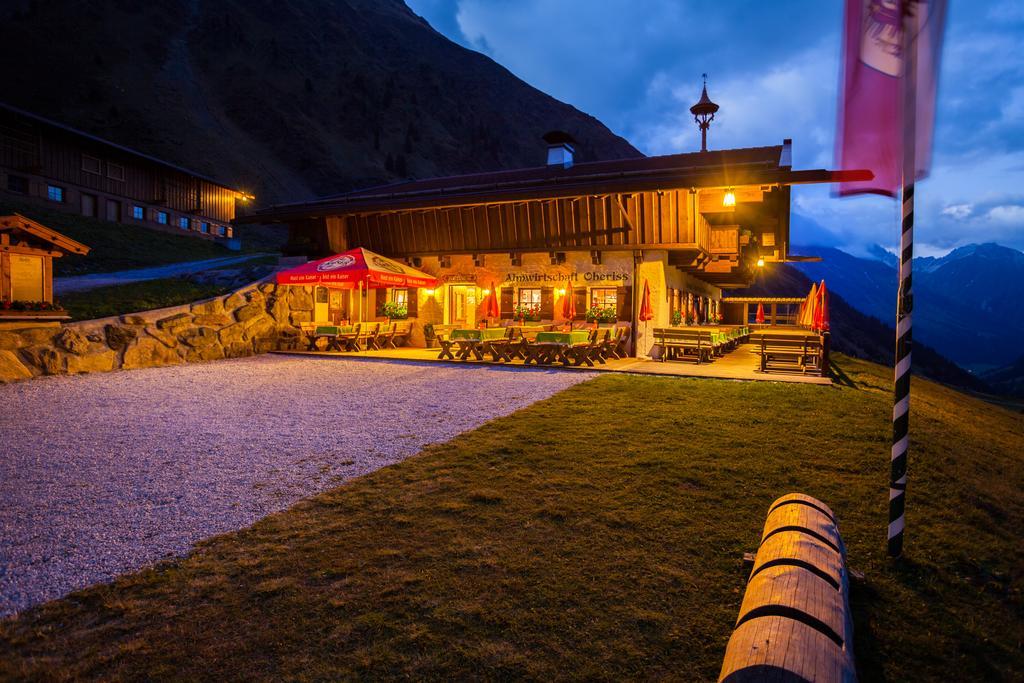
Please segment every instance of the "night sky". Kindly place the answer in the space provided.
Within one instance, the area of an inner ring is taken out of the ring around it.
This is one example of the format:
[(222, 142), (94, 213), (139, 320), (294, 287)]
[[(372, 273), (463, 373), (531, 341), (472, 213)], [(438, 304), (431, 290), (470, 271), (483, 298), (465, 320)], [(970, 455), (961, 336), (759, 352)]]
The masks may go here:
[[(593, 115), (648, 155), (699, 150), (699, 133), (687, 109), (699, 98), (702, 72), (708, 72), (709, 94), (722, 107), (710, 132), (709, 148), (726, 148), (780, 144), (783, 138), (794, 138), (794, 168), (832, 168), (843, 4), (837, 0), (714, 3), (672, 0), (407, 0), (410, 6), (450, 39), (486, 54), (534, 86)], [(932, 176), (918, 186), (916, 242), (919, 255), (936, 255), (968, 242), (996, 242), (1024, 250), (1024, 3), (1019, 0), (950, 0), (941, 78)], [(878, 197), (834, 198), (827, 187), (798, 187), (793, 194), (793, 243), (838, 246), (859, 255), (875, 242), (893, 250), (898, 240), (896, 201)]]

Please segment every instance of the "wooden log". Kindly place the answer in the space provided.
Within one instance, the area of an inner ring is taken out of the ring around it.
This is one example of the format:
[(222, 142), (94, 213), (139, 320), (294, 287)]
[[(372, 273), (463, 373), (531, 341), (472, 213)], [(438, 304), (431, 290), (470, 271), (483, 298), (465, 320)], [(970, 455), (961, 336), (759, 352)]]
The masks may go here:
[(823, 578), (801, 567), (781, 565), (768, 567), (753, 575), (747, 587), (737, 621), (737, 626), (752, 619), (768, 616), (784, 616), (806, 624), (818, 630), (841, 646), (846, 644), (845, 606), (843, 594)]
[(769, 512), (762, 536), (762, 544), (770, 535), (790, 530), (798, 530), (822, 541), (839, 552), (843, 552), (842, 543), (839, 533), (834, 521), (823, 512), (805, 505), (782, 505)]
[(820, 576), (837, 590), (842, 588), (844, 580), (844, 570), (842, 556), (838, 551), (815, 538), (806, 534), (793, 532), (782, 532), (768, 537), (755, 555), (750, 575), (752, 579), (759, 571), (769, 567), (781, 565), (800, 566)]
[(734, 631), (728, 645), (719, 678), (723, 683), (748, 683), (813, 681), (817, 683), (853, 683), (856, 679), (852, 653), (836, 644), (818, 631), (798, 621), (781, 617), (764, 617), (745, 622)]

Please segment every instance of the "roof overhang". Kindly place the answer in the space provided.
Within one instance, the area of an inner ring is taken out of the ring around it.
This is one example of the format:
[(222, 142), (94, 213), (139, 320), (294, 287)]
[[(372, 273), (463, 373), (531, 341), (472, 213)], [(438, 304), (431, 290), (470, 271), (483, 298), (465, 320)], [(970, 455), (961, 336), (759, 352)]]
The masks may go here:
[(677, 189), (724, 188), (747, 185), (770, 186), (843, 182), (870, 180), (874, 175), (869, 171), (838, 171), (822, 169), (793, 171), (787, 168), (766, 169), (762, 166), (753, 168), (682, 169), (664, 172), (644, 172), (571, 176), (563, 178), (548, 178), (541, 181), (514, 181), (481, 185), (451, 186), (435, 189), (404, 192), (387, 192), (385, 187), (378, 193), (365, 192), (355, 196), (344, 196), (311, 202), (272, 206), (237, 219), (235, 223), (270, 223), (363, 213), (374, 213), (498, 203)]
[(90, 251), (90, 247), (76, 241), (18, 213), (0, 216), (0, 231), (7, 229), (17, 229), (51, 244), (58, 250), (62, 252), (84, 255)]

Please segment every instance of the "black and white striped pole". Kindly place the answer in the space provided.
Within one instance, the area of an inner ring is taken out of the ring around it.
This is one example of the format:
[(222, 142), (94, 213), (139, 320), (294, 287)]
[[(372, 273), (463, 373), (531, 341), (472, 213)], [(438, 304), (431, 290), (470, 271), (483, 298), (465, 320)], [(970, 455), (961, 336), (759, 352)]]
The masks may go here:
[(908, 464), (913, 300), (912, 291), (913, 230), (914, 226), (914, 187), (916, 174), (915, 139), (917, 45), (916, 24), (913, 14), (908, 12), (904, 14), (903, 48), (904, 52), (903, 133), (902, 188), (901, 194), (902, 210), (898, 297), (897, 302), (895, 367), (894, 374), (894, 403), (892, 417), (893, 430), (889, 490), (888, 554), (896, 559), (902, 555), (905, 527), (905, 510)]

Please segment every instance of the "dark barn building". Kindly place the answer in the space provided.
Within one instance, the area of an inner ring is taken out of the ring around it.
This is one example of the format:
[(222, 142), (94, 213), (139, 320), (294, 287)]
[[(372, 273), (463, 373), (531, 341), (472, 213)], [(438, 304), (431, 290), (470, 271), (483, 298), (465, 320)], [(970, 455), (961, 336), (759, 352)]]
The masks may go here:
[(227, 239), (233, 236), (231, 221), (235, 218), (238, 203), (252, 198), (242, 191), (170, 163), (5, 104), (0, 104), (0, 192), (31, 203), (120, 223), (179, 232), (208, 239)]

